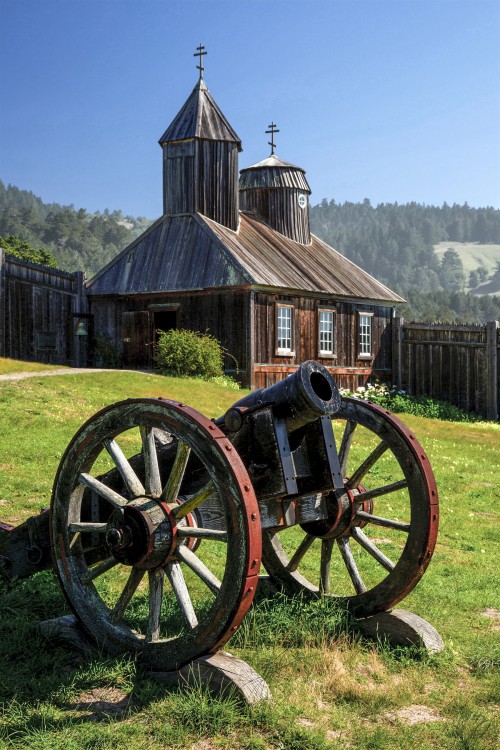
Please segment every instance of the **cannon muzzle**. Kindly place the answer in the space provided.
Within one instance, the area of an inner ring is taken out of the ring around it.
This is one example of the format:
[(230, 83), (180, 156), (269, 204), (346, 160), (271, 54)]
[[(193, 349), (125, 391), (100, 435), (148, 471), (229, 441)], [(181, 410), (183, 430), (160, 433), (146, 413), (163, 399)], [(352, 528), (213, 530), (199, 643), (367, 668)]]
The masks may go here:
[(324, 415), (332, 416), (338, 411), (341, 405), (341, 397), (334, 379), (325, 367), (314, 361), (306, 361), (292, 374), (283, 380), (269, 387), (257, 390), (237, 402), (229, 409), (224, 418), (224, 424), (229, 431), (234, 432), (239, 429), (246, 413), (265, 406), (272, 406), (275, 416), (284, 419), (288, 432), (292, 432)]

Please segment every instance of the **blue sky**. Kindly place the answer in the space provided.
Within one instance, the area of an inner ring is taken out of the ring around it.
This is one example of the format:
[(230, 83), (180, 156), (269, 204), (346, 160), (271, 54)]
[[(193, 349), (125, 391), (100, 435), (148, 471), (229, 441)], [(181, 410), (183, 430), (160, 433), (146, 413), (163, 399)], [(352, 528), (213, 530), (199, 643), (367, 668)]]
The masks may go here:
[(387, 202), (452, 203), (500, 207), (500, 1), (494, 0), (61, 0), (0, 0), (2, 39), (0, 49), (0, 178), (49, 200), (93, 210), (122, 209), (125, 213), (153, 218), (162, 213), (161, 151), (157, 141), (197, 83), (195, 48), (201, 42), (206, 46), (205, 81), (217, 102), (243, 142), (240, 169), (268, 156), (266, 130), (272, 119), (278, 124), (277, 155), (306, 169), (314, 204), (322, 200)]

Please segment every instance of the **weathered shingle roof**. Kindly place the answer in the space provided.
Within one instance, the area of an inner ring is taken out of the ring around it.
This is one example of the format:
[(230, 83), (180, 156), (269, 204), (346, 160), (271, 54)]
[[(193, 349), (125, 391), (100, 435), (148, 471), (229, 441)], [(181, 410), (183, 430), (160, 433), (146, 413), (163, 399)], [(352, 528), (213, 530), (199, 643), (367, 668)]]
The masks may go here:
[(233, 129), (212, 97), (204, 81), (200, 79), (185, 103), (158, 142), (162, 145), (167, 142), (196, 138), (201, 139), (235, 142), (241, 152), (241, 140)]
[(89, 281), (87, 288), (90, 295), (109, 295), (234, 286), (250, 283), (251, 279), (241, 266), (221, 244), (210, 229), (202, 222), (199, 213), (189, 215), (163, 216)]
[(401, 297), (321, 240), (313, 235), (310, 244), (304, 245), (293, 241), (280, 234), (250, 213), (240, 212), (240, 226), (238, 232), (234, 232), (203, 216), (200, 217), (212, 230), (250, 276), (255, 284), (266, 286), (316, 292), (324, 292), (329, 294), (392, 302), (400, 302), (405, 301)]
[(288, 239), (251, 214), (240, 212), (240, 228), (235, 232), (200, 214), (173, 216), (164, 216), (95, 276), (88, 284), (88, 295), (113, 295), (248, 285), (326, 293), (341, 297), (352, 297), (395, 303), (403, 301), (400, 297), (314, 235), (309, 246)]

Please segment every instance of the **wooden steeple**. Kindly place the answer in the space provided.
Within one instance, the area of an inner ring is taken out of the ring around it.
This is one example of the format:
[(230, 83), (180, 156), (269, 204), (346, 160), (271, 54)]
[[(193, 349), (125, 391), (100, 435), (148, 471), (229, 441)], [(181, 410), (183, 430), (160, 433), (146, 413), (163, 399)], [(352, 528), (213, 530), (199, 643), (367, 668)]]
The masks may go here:
[(275, 155), (274, 133), (279, 132), (273, 122), (265, 133), (271, 133), (271, 155), (266, 159), (240, 171), (240, 209), (251, 212), (262, 219), (274, 229), (286, 237), (302, 244), (309, 244), (311, 240), (309, 217), (309, 196), (311, 191), (305, 175), (305, 170), (297, 166), (282, 160)]
[(162, 136), (159, 141), (163, 151), (164, 212), (170, 215), (198, 212), (233, 230), (238, 228), (238, 152), (242, 150), (241, 141), (210, 94), (203, 78), (202, 56), (204, 47), (198, 48), (200, 77), (188, 99)]

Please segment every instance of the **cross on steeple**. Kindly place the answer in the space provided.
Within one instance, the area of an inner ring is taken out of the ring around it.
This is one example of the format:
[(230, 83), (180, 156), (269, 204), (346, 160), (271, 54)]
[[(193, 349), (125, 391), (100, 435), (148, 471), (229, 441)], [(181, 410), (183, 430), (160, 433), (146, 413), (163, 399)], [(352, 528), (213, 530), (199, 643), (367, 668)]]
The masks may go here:
[(265, 130), (266, 134), (271, 134), (271, 142), (267, 142), (269, 143), (267, 144), (271, 146), (271, 156), (274, 155), (275, 149), (276, 147), (274, 141), (274, 134), (281, 132), (276, 128), (276, 124), (273, 122), (268, 126), (271, 130)]
[(208, 53), (205, 50), (204, 52), (205, 48), (200, 42), (200, 44), (197, 48), (197, 52), (192, 56), (198, 56), (200, 64), (196, 66), (197, 68), (200, 72), (200, 81), (203, 77), (203, 73), (204, 69), (202, 62), (202, 57)]

